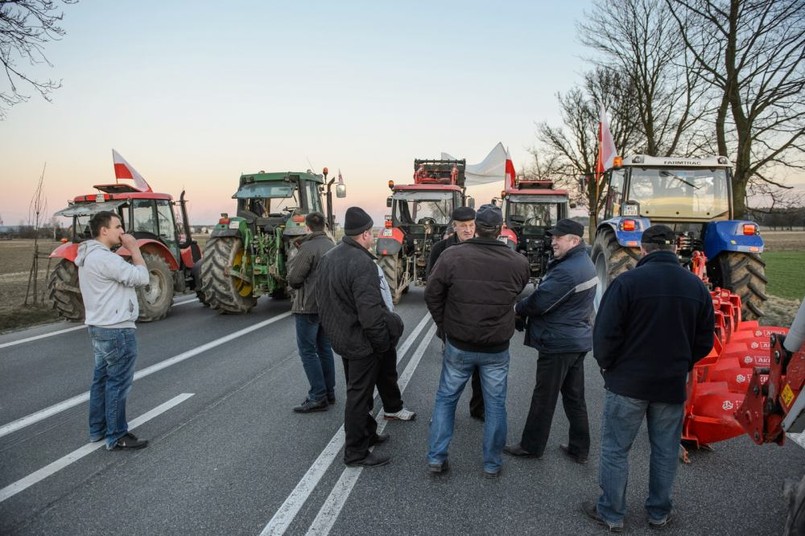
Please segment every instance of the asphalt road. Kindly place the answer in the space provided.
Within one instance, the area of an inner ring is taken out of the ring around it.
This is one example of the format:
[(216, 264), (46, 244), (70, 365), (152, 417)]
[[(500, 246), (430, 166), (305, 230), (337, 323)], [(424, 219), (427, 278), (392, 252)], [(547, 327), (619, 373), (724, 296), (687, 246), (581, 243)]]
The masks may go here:
[[(348, 469), (342, 463), (344, 385), (340, 362), (337, 373), (337, 404), (326, 412), (299, 416), (290, 409), (304, 399), (307, 386), (295, 345), (295, 332), (288, 302), (261, 299), (253, 312), (245, 316), (221, 316), (183, 295), (166, 320), (140, 326), (138, 372), (127, 406), (134, 433), (151, 441), (147, 449), (131, 452), (109, 451), (87, 440), (87, 391), (93, 369), (87, 330), (73, 324), (61, 323), (0, 336), (0, 534), (116, 534), (139, 535), (202, 534), (422, 534), (595, 534), (603, 531), (579, 513), (580, 501), (597, 497), (597, 469), (603, 385), (592, 358), (588, 356), (586, 385), (593, 443), (591, 462), (583, 467), (564, 458), (557, 447), (566, 439), (567, 423), (559, 406), (546, 455), (540, 460), (506, 459), (501, 479), (483, 479), (481, 453), (482, 425), (469, 417), (467, 392), (460, 402), (450, 455), (451, 471), (436, 478), (425, 471), (428, 423), (440, 369), (441, 347), (424, 305), (421, 288), (413, 288), (397, 308), (407, 325), (400, 347), (400, 381), (407, 406), (420, 414), (415, 422), (380, 422), (392, 439), (377, 449), (392, 456), (391, 465), (370, 469)], [(692, 464), (680, 466), (675, 491), (676, 516), (667, 534), (778, 535), (784, 526), (783, 479), (805, 474), (805, 451), (796, 444), (757, 446), (744, 436), (691, 454)], [(517, 442), (528, 408), (536, 368), (535, 351), (524, 347), (519, 333), (512, 343), (508, 403), (510, 441)], [(648, 440), (641, 433), (631, 455), (626, 533), (649, 534), (642, 506), (647, 490)]]

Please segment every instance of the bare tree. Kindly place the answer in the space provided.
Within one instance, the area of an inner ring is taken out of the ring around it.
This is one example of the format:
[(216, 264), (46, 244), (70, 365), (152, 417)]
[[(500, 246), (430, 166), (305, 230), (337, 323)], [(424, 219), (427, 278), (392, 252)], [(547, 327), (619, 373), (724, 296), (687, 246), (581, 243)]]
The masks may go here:
[[(52, 66), (44, 53), (44, 46), (47, 42), (61, 39), (66, 32), (58, 25), (64, 16), (57, 6), (58, 0), (0, 0), (0, 59), (9, 88), (0, 91), (0, 119), (5, 119), (6, 111), (16, 104), (27, 101), (30, 97), (22, 87), (28, 87), (39, 93), (45, 100), (50, 101), (50, 93), (61, 87), (61, 81), (48, 80), (44, 81), (38, 80), (26, 74), (17, 64), (21, 60), (32, 66), (43, 63)], [(60, 0), (63, 4), (74, 4), (79, 0)]]
[(715, 123), (718, 151), (734, 159), (733, 193), (736, 215), (743, 216), (746, 212), (746, 200), (749, 184), (758, 181), (784, 187), (769, 176), (772, 169), (779, 166), (801, 170), (805, 168), (805, 28), (805, 12), (801, 0), (665, 0), (677, 24), (679, 32), (705, 80), (719, 91), (719, 101)]
[(697, 69), (701, 69), (689, 55), (667, 7), (662, 0), (597, 0), (584, 22), (577, 24), (581, 42), (601, 55), (592, 60), (594, 64), (617, 72), (629, 81), (636, 97), (626, 103), (630, 108), (623, 110), (607, 109), (627, 121), (634, 122), (643, 138), (633, 140), (634, 146), (617, 146), (620, 150), (660, 156), (679, 154), (689, 155), (701, 151), (702, 127), (701, 121), (707, 110), (707, 87)]

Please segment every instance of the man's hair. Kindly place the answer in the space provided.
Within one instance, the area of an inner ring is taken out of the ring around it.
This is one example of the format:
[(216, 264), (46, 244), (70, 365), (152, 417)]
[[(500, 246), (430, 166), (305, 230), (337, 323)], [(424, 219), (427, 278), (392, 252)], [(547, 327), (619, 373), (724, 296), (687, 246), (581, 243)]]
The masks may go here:
[(90, 231), (93, 238), (96, 238), (100, 236), (102, 228), (107, 228), (111, 225), (112, 218), (120, 218), (116, 213), (109, 211), (101, 211), (92, 216), (89, 222)]
[(319, 212), (311, 212), (305, 216), (305, 222), (308, 227), (314, 232), (323, 231), (325, 227), (325, 219), (323, 214)]
[(490, 227), (480, 224), (476, 223), (476, 233), (479, 238), (489, 238), (496, 239), (500, 234), (501, 226)]
[(656, 251), (673, 251), (675, 247), (675, 244), (668, 244), (646, 243), (642, 243), (641, 245), (647, 254)]

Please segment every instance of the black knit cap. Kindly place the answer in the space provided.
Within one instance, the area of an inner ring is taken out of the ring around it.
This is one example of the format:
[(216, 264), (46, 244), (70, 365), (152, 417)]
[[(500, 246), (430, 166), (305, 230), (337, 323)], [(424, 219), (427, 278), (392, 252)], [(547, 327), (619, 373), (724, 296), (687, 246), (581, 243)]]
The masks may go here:
[(643, 232), (641, 239), (641, 243), (647, 244), (670, 245), (675, 244), (676, 238), (674, 231), (667, 226), (658, 224), (650, 227)]
[(584, 226), (576, 221), (569, 219), (560, 219), (554, 227), (547, 230), (546, 234), (554, 236), (574, 235), (581, 237), (584, 235)]
[(469, 207), (458, 207), (453, 210), (452, 215), (452, 221), (473, 221), (476, 217), (476, 213), (474, 209)]
[(361, 207), (349, 207), (346, 212), (344, 222), (344, 231), (347, 236), (356, 236), (373, 227), (373, 220)]
[(503, 222), (502, 213), (501, 209), (491, 204), (483, 204), (478, 210), (476, 216), (476, 224), (490, 228), (501, 226)]

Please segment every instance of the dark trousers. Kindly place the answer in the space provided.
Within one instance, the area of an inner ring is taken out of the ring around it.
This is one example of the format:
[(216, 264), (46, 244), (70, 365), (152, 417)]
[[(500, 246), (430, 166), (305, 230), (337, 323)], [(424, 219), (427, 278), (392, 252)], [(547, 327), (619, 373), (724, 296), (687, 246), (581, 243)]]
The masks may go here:
[(360, 358), (342, 358), (346, 381), (346, 398), (344, 419), (345, 437), (344, 463), (351, 463), (361, 460), (369, 454), (370, 440), (376, 435), (377, 423), (372, 414), (374, 389), (377, 382), (381, 359), (378, 355), (373, 354)]
[(472, 388), (472, 392), (469, 406), (471, 416), (480, 417), (484, 416), (484, 402), (483, 393), (481, 385), (480, 371), (477, 366), (473, 371), (471, 384)]
[(382, 402), (385, 413), (395, 413), (399, 411), (403, 408), (403, 403), (400, 390), (398, 385), (397, 360), (397, 355), (396, 348), (392, 348), (382, 355), (378, 364), (378, 369), (376, 385)]
[(550, 432), (551, 425), (559, 394), (561, 391), (564, 410), (570, 424), (568, 445), (571, 453), (581, 457), (587, 457), (589, 453), (590, 441), (589, 425), (584, 393), (584, 368), (583, 363), (586, 353), (561, 353), (551, 354), (540, 352), (537, 367), (536, 382), (526, 423), (522, 434), (521, 448), (540, 457), (544, 452)]

